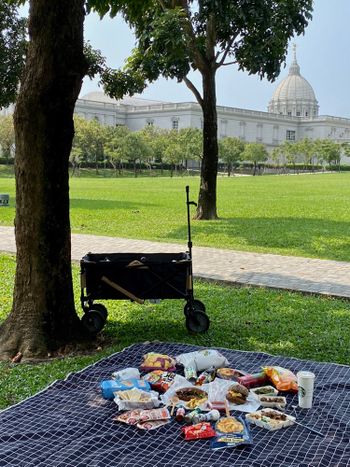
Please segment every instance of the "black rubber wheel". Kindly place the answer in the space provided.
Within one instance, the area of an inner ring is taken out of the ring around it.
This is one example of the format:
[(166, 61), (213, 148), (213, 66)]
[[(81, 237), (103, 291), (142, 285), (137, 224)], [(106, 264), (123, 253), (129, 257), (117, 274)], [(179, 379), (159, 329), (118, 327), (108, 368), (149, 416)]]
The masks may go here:
[(99, 311), (102, 315), (105, 321), (107, 320), (108, 312), (106, 307), (102, 304), (96, 304), (94, 303), (91, 308), (91, 310), (95, 310)]
[(206, 313), (200, 310), (196, 310), (193, 312), (188, 314), (186, 318), (186, 326), (188, 330), (189, 331), (193, 333), (203, 333), (207, 331), (209, 327), (210, 323), (209, 317), (206, 314)]
[(94, 335), (101, 331), (104, 327), (105, 321), (103, 314), (98, 310), (90, 310), (90, 311), (84, 314), (81, 320), (83, 325), (88, 331), (90, 334)]
[[(205, 313), (206, 312), (206, 308), (204, 304), (199, 300), (194, 299), (192, 303), (193, 303), (193, 310), (199, 310)], [(184, 307), (184, 312), (185, 316), (187, 316), (189, 315), (191, 311), (190, 302), (187, 302)]]

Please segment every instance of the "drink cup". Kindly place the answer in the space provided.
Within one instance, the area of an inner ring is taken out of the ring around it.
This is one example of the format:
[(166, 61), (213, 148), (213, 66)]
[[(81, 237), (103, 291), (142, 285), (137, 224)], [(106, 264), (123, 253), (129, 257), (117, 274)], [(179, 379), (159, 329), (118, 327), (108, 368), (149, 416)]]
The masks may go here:
[(298, 401), (299, 407), (308, 409), (312, 407), (312, 403), (313, 395), (314, 384), (315, 374), (309, 371), (301, 371), (297, 373), (298, 393)]

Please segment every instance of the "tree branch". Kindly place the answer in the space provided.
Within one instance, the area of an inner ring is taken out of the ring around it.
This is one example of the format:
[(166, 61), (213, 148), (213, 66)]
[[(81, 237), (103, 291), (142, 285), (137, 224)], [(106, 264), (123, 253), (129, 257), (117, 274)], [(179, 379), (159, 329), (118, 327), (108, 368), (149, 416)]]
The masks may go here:
[(193, 83), (187, 77), (183, 77), (185, 78), (183, 79), (187, 87), (192, 91), (196, 98), (198, 103), (202, 106), (201, 107), (203, 106), (203, 101), (202, 97), (200, 93)]
[(190, 50), (192, 52), (193, 58), (197, 68), (202, 72), (207, 68), (206, 65), (205, 60), (197, 46), (196, 36), (193, 27), (191, 20), (189, 7), (188, 0), (180, 0), (180, 5), (186, 14), (186, 19), (184, 22), (184, 28), (188, 39), (187, 43)]
[(211, 14), (208, 19), (207, 23), (206, 32), (206, 57), (211, 64), (214, 60), (215, 56), (214, 57), (216, 39), (215, 20), (214, 16), (215, 15)]
[(222, 66), (223, 66), (226, 59), (237, 36), (232, 36), (227, 45), (225, 50), (221, 59), (216, 65), (217, 69), (218, 68)]
[(228, 62), (224, 63), (221, 65), (219, 66), (226, 66), (238, 63), (235, 61), (231, 61), (233, 62)]

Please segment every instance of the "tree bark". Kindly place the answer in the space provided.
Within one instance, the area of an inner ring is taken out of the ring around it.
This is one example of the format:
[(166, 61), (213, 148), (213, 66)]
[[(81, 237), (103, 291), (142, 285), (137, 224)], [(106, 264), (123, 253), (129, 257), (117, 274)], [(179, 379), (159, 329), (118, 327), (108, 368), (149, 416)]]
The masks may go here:
[(30, 0), (29, 34), (30, 40), (25, 69), (15, 111), (16, 154), (15, 163), (16, 187), (16, 210), (15, 229), (17, 253), (17, 262), (12, 311), (0, 329), (0, 358), (12, 357), (19, 352), (26, 358), (46, 357), (49, 353), (64, 345), (73, 343), (85, 336), (74, 306), (71, 269), (71, 249), (69, 207), (69, 157), (74, 132), (73, 119), (74, 106), (87, 68), (83, 53), (84, 0), (62, 0), (58, 1)]
[(218, 160), (217, 116), (216, 101), (215, 69), (209, 66), (207, 70), (202, 73), (203, 87), (203, 98), (202, 102), (203, 120), (203, 155), (201, 167), (200, 189), (199, 193), (197, 210), (195, 218), (203, 220), (218, 219), (217, 210), (216, 199)]

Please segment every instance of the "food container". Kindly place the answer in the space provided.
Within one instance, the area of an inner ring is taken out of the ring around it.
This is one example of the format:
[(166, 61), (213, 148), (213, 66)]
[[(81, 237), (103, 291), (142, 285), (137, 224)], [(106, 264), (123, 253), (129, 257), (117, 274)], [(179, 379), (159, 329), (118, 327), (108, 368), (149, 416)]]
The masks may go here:
[(254, 424), (262, 428), (272, 431), (287, 427), (293, 425), (295, 421), (295, 417), (285, 414), (279, 411), (267, 408), (263, 409), (246, 415), (246, 419), (252, 424)]
[(284, 408), (286, 405), (286, 398), (281, 396), (276, 396), (261, 395), (257, 396), (261, 406), (263, 407), (278, 408)]
[(259, 386), (261, 387), (251, 388), (250, 391), (251, 393), (258, 398), (258, 396), (262, 395), (271, 396), (277, 396), (279, 391), (272, 386)]

